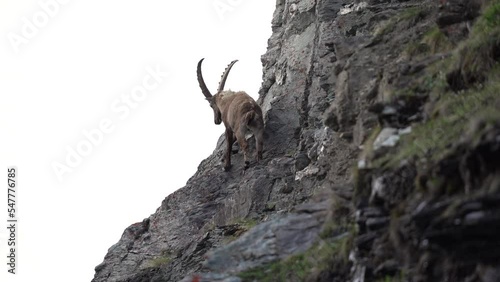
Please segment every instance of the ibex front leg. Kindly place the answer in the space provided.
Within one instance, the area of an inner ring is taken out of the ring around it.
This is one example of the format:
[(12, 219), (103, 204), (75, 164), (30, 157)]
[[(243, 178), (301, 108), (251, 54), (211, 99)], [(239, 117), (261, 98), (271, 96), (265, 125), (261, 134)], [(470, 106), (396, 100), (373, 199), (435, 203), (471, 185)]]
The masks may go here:
[(225, 155), (224, 170), (227, 171), (230, 169), (231, 165), (231, 160), (232, 146), (234, 142), (234, 139), (232, 130), (228, 128), (226, 128), (225, 134), (227, 146), (226, 154)]

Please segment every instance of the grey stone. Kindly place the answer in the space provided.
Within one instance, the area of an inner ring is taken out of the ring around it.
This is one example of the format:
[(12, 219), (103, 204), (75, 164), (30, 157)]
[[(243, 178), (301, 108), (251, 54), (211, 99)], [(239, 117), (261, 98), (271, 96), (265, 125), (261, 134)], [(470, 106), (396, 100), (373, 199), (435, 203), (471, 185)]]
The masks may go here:
[(390, 221), (391, 220), (387, 217), (380, 217), (378, 218), (368, 218), (366, 221), (366, 223), (367, 227), (371, 230), (376, 230), (388, 225)]
[(482, 211), (475, 211), (477, 212), (473, 212), (466, 214), (464, 220), (464, 224), (469, 225), (474, 225), (478, 223), (483, 219), (485, 218), (486, 214)]
[(394, 128), (384, 128), (379, 134), (375, 140), (373, 144), (374, 151), (375, 150), (377, 150), (383, 147), (391, 147), (395, 146), (399, 139), (398, 130)]
[(306, 250), (317, 240), (322, 221), (313, 215), (307, 214), (292, 215), (279, 219), (263, 223), (257, 226), (245, 234), (237, 240), (225, 246), (210, 252), (204, 265), (209, 270), (218, 273), (225, 273), (234, 274), (246, 270), (260, 266), (295, 253)]

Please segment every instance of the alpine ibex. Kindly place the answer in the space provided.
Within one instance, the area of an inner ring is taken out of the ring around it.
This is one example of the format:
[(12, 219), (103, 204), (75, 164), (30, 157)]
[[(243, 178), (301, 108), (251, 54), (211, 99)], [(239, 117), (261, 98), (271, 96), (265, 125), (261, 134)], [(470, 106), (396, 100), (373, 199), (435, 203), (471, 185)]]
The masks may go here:
[(256, 141), (256, 158), (258, 162), (262, 159), (263, 141), (264, 126), (262, 110), (252, 97), (244, 92), (223, 91), (227, 77), (231, 69), (237, 60), (231, 62), (225, 70), (221, 78), (216, 94), (212, 96), (205, 83), (202, 75), (201, 66), (204, 59), (200, 59), (197, 68), (197, 76), (200, 87), (203, 93), (213, 110), (214, 114), (214, 121), (217, 125), (223, 122), (226, 128), (225, 135), (227, 147), (224, 164), (224, 170), (227, 171), (231, 166), (231, 148), (236, 138), (244, 154), (245, 168), (249, 166), (248, 153), (248, 143), (245, 136), (248, 131), (252, 132)]

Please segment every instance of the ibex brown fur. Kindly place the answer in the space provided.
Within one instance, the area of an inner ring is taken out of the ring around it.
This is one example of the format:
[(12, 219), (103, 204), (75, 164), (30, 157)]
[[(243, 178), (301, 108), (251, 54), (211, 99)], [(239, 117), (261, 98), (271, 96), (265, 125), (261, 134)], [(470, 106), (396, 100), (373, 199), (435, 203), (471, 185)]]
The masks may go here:
[(245, 136), (248, 131), (252, 132), (256, 141), (256, 158), (258, 162), (262, 159), (263, 141), (264, 126), (262, 110), (256, 102), (247, 93), (243, 92), (223, 91), (224, 86), (229, 73), (232, 67), (238, 60), (232, 61), (223, 73), (216, 95), (212, 95), (208, 89), (205, 83), (202, 75), (201, 66), (204, 59), (200, 59), (197, 68), (197, 76), (200, 87), (204, 95), (209, 102), (214, 112), (214, 120), (215, 124), (219, 124), (223, 122), (226, 128), (225, 135), (227, 146), (225, 157), (224, 168), (227, 172), (231, 166), (231, 149), (236, 137), (240, 147), (244, 154), (245, 168), (247, 168), (249, 163), (248, 156), (248, 143)]

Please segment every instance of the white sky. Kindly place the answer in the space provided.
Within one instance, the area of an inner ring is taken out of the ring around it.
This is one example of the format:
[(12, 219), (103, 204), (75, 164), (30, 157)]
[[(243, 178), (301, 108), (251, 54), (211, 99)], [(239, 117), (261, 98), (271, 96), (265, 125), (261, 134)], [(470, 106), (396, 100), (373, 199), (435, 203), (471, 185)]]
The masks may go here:
[[(204, 69), (205, 81), (214, 92), (221, 74), (230, 60), (239, 59), (226, 83), (226, 89), (245, 90), (255, 98), (261, 83), (261, 55), (265, 52), (271, 31), (271, 21), (275, 0), (203, 0), (187, 1), (147, 0), (135, 1), (113, 0), (106, 1), (88, 0), (0, 0), (0, 144), (0, 182), (4, 183), (4, 192), (0, 192), (0, 254), (4, 263), (7, 255), (7, 223), (6, 168), (10, 165), (18, 166), (18, 276), (8, 274), (5, 262), (0, 268), (0, 281), (32, 281), (71, 282), (90, 281), (94, 274), (94, 267), (102, 262), (108, 248), (117, 242), (126, 227), (153, 214), (166, 196), (184, 185), (188, 178), (194, 174), (200, 161), (210, 155), (225, 128), (213, 124), (213, 115), (198, 86), (195, 71), (198, 60), (205, 57)], [(52, 166), (53, 161), (67, 166), (68, 147), (74, 150), (80, 145), (86, 153), (84, 131), (95, 131), (104, 120), (112, 123), (113, 131), (104, 133), (100, 144), (91, 146), (91, 152), (69, 172), (63, 174), (61, 183)], [(127, 116), (124, 111), (129, 108), (120, 99), (130, 97), (132, 91), (139, 100)], [(146, 68), (170, 73), (167, 78), (160, 77), (161, 84), (151, 78)], [(44, 24), (44, 10), (39, 3), (57, 3), (47, 8), (51, 14)], [(218, 12), (213, 6), (218, 3), (232, 9)], [(23, 19), (41, 26), (36, 30), (30, 29)], [(144, 81), (150, 90), (144, 95), (139, 91)], [(15, 37), (19, 45), (17, 54), (10, 39)]]

